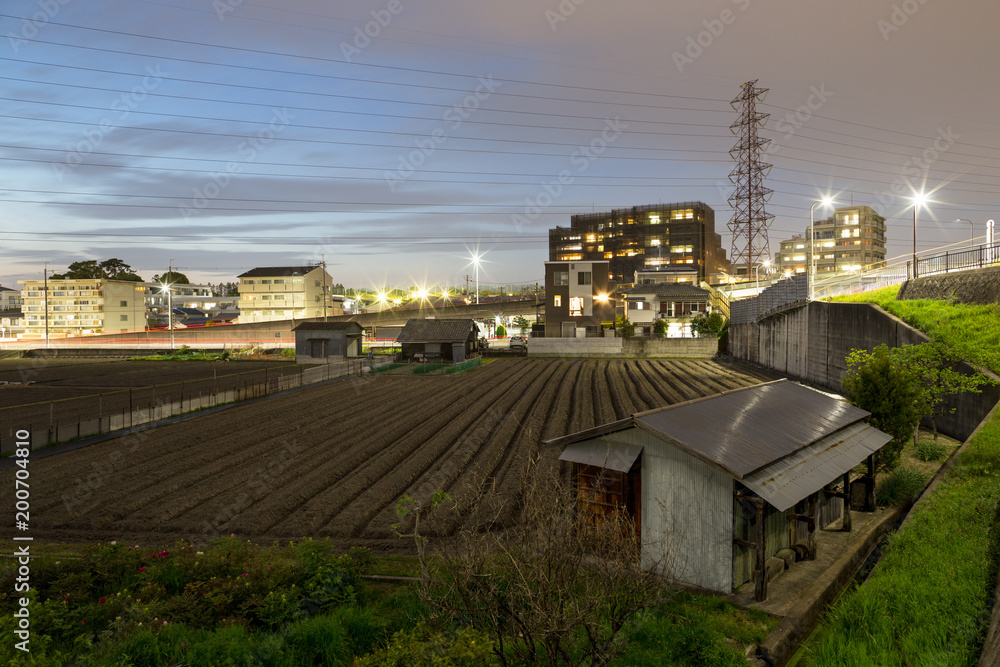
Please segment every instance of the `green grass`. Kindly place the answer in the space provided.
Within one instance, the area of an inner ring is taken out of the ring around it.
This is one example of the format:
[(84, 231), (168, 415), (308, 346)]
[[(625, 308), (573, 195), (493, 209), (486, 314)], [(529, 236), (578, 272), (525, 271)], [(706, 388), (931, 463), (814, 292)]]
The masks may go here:
[(945, 445), (937, 442), (923, 440), (918, 443), (914, 454), (922, 461), (929, 462), (942, 460), (946, 456), (948, 449)]
[(625, 654), (612, 662), (615, 667), (653, 667), (658, 665), (732, 667), (747, 665), (744, 649), (762, 641), (777, 623), (777, 619), (757, 611), (741, 609), (717, 597), (678, 592), (658, 608), (639, 614), (633, 621), (626, 634), (629, 643)]
[(928, 479), (924, 473), (901, 464), (885, 477), (877, 486), (876, 495), (879, 505), (888, 506), (905, 504), (917, 498), (926, 486)]
[[(822, 667), (937, 665), (974, 666), (990, 619), (990, 605), (996, 580), (1000, 527), (997, 523), (1000, 507), (1000, 411), (970, 441), (952, 470), (930, 496), (913, 509), (910, 522), (889, 539), (885, 553), (868, 582), (842, 597), (824, 620), (822, 627), (802, 651), (800, 665)], [(962, 355), (995, 371), (1000, 370), (1000, 345), (997, 306), (972, 306), (925, 300), (895, 302), (896, 287), (838, 300), (871, 302), (960, 351)]]
[(831, 301), (873, 303), (927, 334), (933, 339), (943, 342), (953, 348), (965, 359), (981, 364), (993, 371), (1000, 373), (1000, 327), (996, 326), (1000, 318), (1000, 305), (968, 305), (925, 299), (901, 301), (895, 300), (899, 287), (892, 286), (861, 294), (832, 298)]

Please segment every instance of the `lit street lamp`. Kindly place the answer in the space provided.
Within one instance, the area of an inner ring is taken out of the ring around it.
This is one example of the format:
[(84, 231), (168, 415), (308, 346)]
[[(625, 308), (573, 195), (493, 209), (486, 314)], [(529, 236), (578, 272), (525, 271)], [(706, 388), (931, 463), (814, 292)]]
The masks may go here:
[(917, 230), (916, 221), (917, 209), (921, 206), (925, 205), (928, 200), (927, 195), (922, 192), (914, 194), (913, 199), (913, 268), (912, 277), (917, 278)]
[(476, 304), (479, 305), (479, 269), (482, 256), (477, 253), (473, 253), (471, 257), (471, 263), (473, 263), (475, 267), (476, 293)]
[(771, 261), (766, 259), (764, 262), (755, 265), (756, 289), (759, 296), (760, 291), (759, 284), (759, 270), (762, 265), (768, 272), (770, 267)]
[(815, 205), (821, 204), (825, 207), (831, 206), (834, 202), (832, 198), (827, 197), (820, 200), (814, 201), (810, 208), (810, 252), (809, 299), (814, 300), (815, 289), (814, 289), (816, 265), (816, 252), (815, 243), (814, 220), (813, 218)]
[(161, 284), (161, 292), (166, 291), (168, 298), (168, 323), (170, 334), (170, 340), (171, 352), (174, 348), (174, 332), (172, 316), (172, 285), (168, 284)]

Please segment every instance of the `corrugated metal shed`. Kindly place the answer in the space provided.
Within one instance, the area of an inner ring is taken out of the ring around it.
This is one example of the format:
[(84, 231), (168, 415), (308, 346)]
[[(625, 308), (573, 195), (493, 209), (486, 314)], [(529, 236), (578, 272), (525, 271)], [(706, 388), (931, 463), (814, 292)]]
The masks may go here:
[(409, 319), (396, 340), (401, 343), (441, 343), (464, 342), (478, 338), (478, 325), (471, 319)]
[(335, 322), (301, 322), (294, 327), (291, 331), (345, 331), (349, 333), (361, 333), (363, 328), (359, 323), (351, 321), (345, 322), (341, 321)]
[(644, 448), (640, 445), (634, 444), (616, 439), (612, 436), (606, 436), (587, 441), (570, 444), (564, 450), (560, 456), (560, 460), (599, 467), (620, 472), (628, 472)]
[(635, 425), (709, 463), (718, 466), (739, 480), (757, 470), (868, 416), (868, 412), (826, 394), (792, 382), (783, 380), (634, 415)]
[(865, 424), (852, 424), (745, 477), (741, 482), (779, 510), (786, 510), (802, 499), (849, 470), (891, 440), (891, 436)]

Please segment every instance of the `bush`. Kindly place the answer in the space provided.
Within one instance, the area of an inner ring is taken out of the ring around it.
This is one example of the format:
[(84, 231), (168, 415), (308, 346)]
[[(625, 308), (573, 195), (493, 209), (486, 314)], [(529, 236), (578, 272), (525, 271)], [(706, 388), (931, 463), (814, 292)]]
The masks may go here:
[(507, 333), (505, 328), (503, 325), (499, 325), (496, 329), (496, 337), (499, 338), (505, 338)]
[(450, 632), (432, 632), (422, 623), (411, 630), (402, 630), (394, 634), (386, 648), (373, 654), (357, 659), (354, 664), (358, 667), (476, 667), (498, 664), (493, 651), (493, 641), (488, 635), (472, 628), (463, 628)]
[(294, 359), (296, 355), (294, 348), (286, 348), (281, 351), (281, 358), (286, 359)]
[(947, 447), (943, 444), (930, 441), (919, 441), (916, 447), (916, 457), (925, 462), (934, 461), (939, 461), (943, 459), (947, 453)]
[(900, 505), (912, 501), (922, 492), (927, 481), (925, 474), (912, 468), (901, 466), (896, 468), (881, 481), (876, 490), (876, 498), (881, 505)]

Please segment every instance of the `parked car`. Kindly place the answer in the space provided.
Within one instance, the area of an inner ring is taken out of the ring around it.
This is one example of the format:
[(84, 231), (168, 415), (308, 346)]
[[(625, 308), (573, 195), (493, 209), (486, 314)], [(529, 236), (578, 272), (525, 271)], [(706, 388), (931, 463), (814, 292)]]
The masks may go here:
[(511, 350), (526, 351), (527, 347), (527, 341), (523, 336), (519, 335), (515, 335), (510, 338), (510, 343), (509, 345)]

